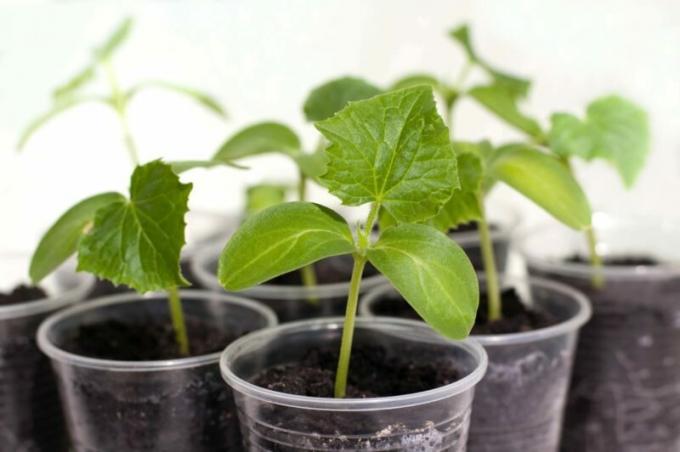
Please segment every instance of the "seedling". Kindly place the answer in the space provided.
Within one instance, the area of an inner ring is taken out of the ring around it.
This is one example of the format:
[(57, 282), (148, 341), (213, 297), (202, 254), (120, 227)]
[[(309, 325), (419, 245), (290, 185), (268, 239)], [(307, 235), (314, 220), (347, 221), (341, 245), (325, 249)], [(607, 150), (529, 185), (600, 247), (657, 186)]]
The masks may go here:
[[(324, 151), (327, 161), (326, 172), (320, 176), (321, 183), (348, 206), (371, 205), (365, 224), (353, 232), (342, 217), (326, 207), (303, 201), (281, 204), (267, 209), (249, 218), (230, 239), (221, 255), (218, 275), (221, 283), (227, 290), (241, 290), (328, 257), (351, 254), (354, 261), (347, 303), (334, 391), (336, 397), (345, 397), (357, 305), (363, 269), (367, 261), (386, 276), (423, 319), (441, 334), (451, 338), (463, 338), (468, 334), (474, 322), (478, 301), (478, 285), (474, 270), (463, 250), (434, 227), (420, 223), (435, 216), (459, 186), (456, 156), (449, 139), (448, 130), (436, 109), (431, 89), (425, 85), (387, 93), (364, 100), (351, 103), (334, 116), (316, 123), (317, 128), (331, 144)], [(371, 234), (382, 208), (394, 219), (395, 225), (379, 232), (377, 238)]]
[[(17, 148), (22, 149), (36, 131), (43, 127), (48, 122), (62, 113), (75, 107), (89, 103), (101, 104), (113, 109), (119, 120), (126, 148), (133, 166), (140, 163), (137, 147), (129, 128), (127, 116), (128, 105), (139, 93), (149, 89), (163, 89), (187, 96), (221, 117), (225, 117), (226, 113), (220, 104), (214, 99), (201, 91), (165, 81), (156, 80), (144, 81), (125, 90), (119, 86), (112, 60), (115, 53), (129, 36), (133, 22), (129, 17), (121, 23), (103, 44), (94, 50), (92, 59), (87, 66), (66, 82), (55, 89), (53, 95), (53, 105), (49, 110), (32, 121), (21, 135)], [(85, 89), (95, 81), (100, 74), (104, 74), (108, 83), (110, 91), (107, 95), (94, 95), (86, 93)]]
[(179, 351), (182, 356), (189, 355), (189, 345), (178, 288), (189, 284), (180, 272), (180, 253), (185, 241), (184, 231), (185, 227), (184, 216), (188, 209), (187, 204), (192, 185), (182, 183), (169, 165), (156, 160), (135, 169), (131, 177), (129, 198), (119, 193), (111, 192), (99, 194), (85, 199), (66, 211), (44, 235), (33, 255), (29, 272), (31, 278), (35, 284), (51, 273), (74, 253), (78, 256), (77, 271), (87, 271), (116, 284), (125, 284), (141, 293), (162, 290), (168, 293), (171, 316)]

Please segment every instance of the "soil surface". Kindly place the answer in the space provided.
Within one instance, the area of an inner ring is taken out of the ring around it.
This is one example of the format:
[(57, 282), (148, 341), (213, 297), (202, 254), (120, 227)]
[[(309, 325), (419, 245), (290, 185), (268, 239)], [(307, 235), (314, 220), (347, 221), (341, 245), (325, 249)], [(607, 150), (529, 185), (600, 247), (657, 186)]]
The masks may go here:
[[(551, 326), (560, 322), (546, 312), (531, 310), (523, 304), (520, 297), (514, 289), (506, 289), (501, 292), (503, 313), (503, 318), (490, 323), (487, 322), (487, 299), (485, 294), (480, 294), (480, 304), (477, 314), (476, 322), (471, 334), (477, 335), (500, 334), (507, 334), (530, 331)], [(414, 319), (420, 319), (417, 313), (400, 295), (390, 294), (374, 304), (374, 314), (378, 315)]]
[[(395, 396), (429, 390), (454, 382), (460, 378), (460, 372), (448, 361), (422, 363), (399, 357), (388, 357), (384, 348), (379, 346), (362, 345), (354, 347), (352, 353), (347, 392), (347, 397), (358, 398)], [(333, 397), (334, 381), (338, 357), (338, 348), (315, 348), (310, 350), (300, 362), (271, 368), (258, 375), (254, 380), (254, 384), (276, 391), (291, 394), (318, 397)]]
[[(654, 258), (647, 256), (639, 255), (641, 256), (634, 255), (629, 256), (617, 256), (605, 257), (602, 259), (605, 266), (623, 267), (640, 266), (657, 266), (661, 265), (661, 262)], [(586, 264), (590, 264), (590, 260), (581, 255), (573, 255), (566, 258), (565, 262), (569, 263)]]
[[(136, 361), (159, 360), (180, 358), (173, 329), (170, 323), (165, 322), (149, 317), (146, 321), (133, 324), (114, 320), (82, 326), (62, 343), (61, 347), (69, 352), (94, 358), (129, 361)], [(195, 319), (187, 318), (186, 323), (190, 346), (190, 356), (198, 356), (217, 352), (239, 337), (216, 328)]]
[(48, 296), (45, 291), (38, 287), (21, 284), (8, 293), (4, 293), (0, 292), (0, 306), (5, 305), (9, 305), (44, 299)]

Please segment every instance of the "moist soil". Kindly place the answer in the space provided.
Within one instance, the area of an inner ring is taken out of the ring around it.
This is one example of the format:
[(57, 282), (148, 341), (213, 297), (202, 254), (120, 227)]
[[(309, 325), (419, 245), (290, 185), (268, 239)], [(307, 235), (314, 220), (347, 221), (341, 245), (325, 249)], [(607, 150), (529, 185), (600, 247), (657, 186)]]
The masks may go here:
[[(548, 313), (529, 309), (522, 303), (521, 299), (515, 290), (511, 288), (502, 291), (501, 296), (502, 300), (503, 318), (489, 323), (487, 318), (488, 306), (486, 294), (480, 294), (480, 304), (477, 314), (476, 322), (471, 334), (475, 335), (508, 334), (530, 331), (548, 327), (560, 322)], [(414, 319), (421, 319), (415, 311), (399, 294), (390, 294), (374, 303), (373, 310), (374, 315)]]
[[(634, 256), (612, 256), (603, 258), (603, 265), (607, 266), (620, 267), (643, 266), (657, 266), (661, 265), (660, 261), (654, 258), (647, 256)], [(565, 262), (569, 263), (586, 264), (590, 264), (590, 260), (580, 255), (573, 255), (565, 259)]]
[(21, 284), (15, 287), (11, 292), (5, 293), (0, 292), (0, 306), (22, 303), (44, 299), (47, 297), (46, 292), (39, 287), (33, 286), (29, 286)]

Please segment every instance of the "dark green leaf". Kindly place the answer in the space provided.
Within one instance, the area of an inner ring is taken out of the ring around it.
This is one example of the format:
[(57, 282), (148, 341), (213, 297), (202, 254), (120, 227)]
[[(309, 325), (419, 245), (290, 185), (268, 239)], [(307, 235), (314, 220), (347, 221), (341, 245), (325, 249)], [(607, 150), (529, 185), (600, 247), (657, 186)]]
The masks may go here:
[(217, 115), (226, 118), (227, 116), (226, 111), (216, 99), (208, 94), (193, 88), (183, 86), (173, 83), (155, 80), (143, 82), (129, 90), (127, 95), (129, 100), (130, 99), (139, 92), (147, 88), (155, 88), (164, 89), (182, 95), (186, 96), (200, 104)]
[(133, 22), (131, 18), (125, 18), (112, 33), (104, 43), (95, 50), (95, 56), (100, 60), (108, 60), (114, 53), (122, 43), (126, 40), (129, 35)]
[(213, 159), (218, 161), (222, 160), (233, 161), (242, 158), (265, 153), (278, 152), (292, 156), (298, 155), (301, 151), (301, 144), (297, 135), (288, 127), (282, 124), (274, 122), (262, 122), (247, 127), (238, 132), (226, 141), (218, 151)]
[(93, 221), (97, 210), (114, 202), (122, 202), (125, 198), (120, 193), (103, 193), (83, 200), (69, 209), (54, 223), (42, 238), (32, 257), (29, 272), (32, 281), (36, 284), (50, 274), (72, 255), (76, 252), (79, 241), (83, 234)]
[(172, 168), (173, 172), (180, 174), (187, 171), (198, 168), (202, 168), (207, 169), (219, 166), (228, 166), (234, 168), (243, 170), (248, 168), (231, 161), (209, 160), (184, 160), (178, 161), (169, 162), (169, 164)]
[(327, 168), (326, 166), (327, 160), (324, 150), (322, 149), (312, 153), (301, 153), (294, 158), (303, 174), (307, 177), (315, 179), (326, 173)]
[(591, 224), (591, 210), (587, 199), (580, 186), (565, 166), (558, 158), (544, 153), (527, 145), (511, 145), (498, 149), (499, 155), (495, 160), (491, 170), (496, 178), (506, 183), (543, 208), (561, 222), (575, 229), (587, 229)]
[(113, 202), (97, 211), (92, 230), (81, 239), (78, 249), (79, 260), (78, 269), (91, 272), (116, 284), (125, 284), (141, 292), (166, 289), (188, 284), (179, 271), (180, 252), (185, 242), (185, 227), (184, 216), (188, 209), (187, 204), (192, 185), (181, 183), (170, 166), (158, 160), (135, 168), (131, 179), (130, 199)]
[(332, 118), (316, 123), (317, 127), (332, 144), (325, 150), (329, 159), (327, 173), (321, 177), (322, 182), (347, 205), (360, 205), (376, 201), (382, 206), (399, 222), (412, 222), (423, 221), (435, 215), (458, 186), (455, 155), (449, 139), (449, 132), (437, 112), (430, 87), (419, 86), (402, 90), (394, 91), (366, 100), (352, 103)]
[(246, 194), (246, 215), (251, 216), (268, 208), (285, 202), (287, 188), (285, 186), (265, 184), (248, 187)]
[(505, 86), (497, 84), (475, 87), (468, 92), (469, 95), (486, 108), (511, 125), (523, 131), (530, 136), (537, 139), (541, 138), (543, 134), (541, 127), (536, 120), (524, 114), (519, 110), (516, 97)]
[(482, 186), (483, 176), (483, 167), (481, 159), (478, 155), (467, 152), (458, 155), (458, 172), (460, 183), (460, 188), (454, 191), (451, 197), (440, 211), (431, 221), (433, 226), (439, 230), (445, 232), (458, 225), (472, 221), (476, 221), (480, 219), (482, 215), (480, 207), (480, 198), (483, 197)]
[(219, 281), (228, 290), (241, 290), (328, 257), (354, 252), (353, 236), (345, 220), (333, 211), (317, 204), (301, 202), (292, 202), (271, 207), (249, 218), (230, 239), (222, 253), (219, 264)]
[(474, 323), (479, 300), (479, 290), (475, 271), (464, 251), (444, 234), (427, 225), (403, 224), (385, 230), (378, 241), (367, 253), (368, 259), (395, 287), (423, 319), (438, 332), (449, 338), (462, 339), (468, 335)]
[(369, 98), (381, 93), (380, 89), (362, 79), (351, 77), (344, 77), (327, 82), (316, 88), (310, 93), (305, 102), (303, 108), (306, 119), (311, 122), (323, 120), (329, 118), (342, 109), (350, 102)]

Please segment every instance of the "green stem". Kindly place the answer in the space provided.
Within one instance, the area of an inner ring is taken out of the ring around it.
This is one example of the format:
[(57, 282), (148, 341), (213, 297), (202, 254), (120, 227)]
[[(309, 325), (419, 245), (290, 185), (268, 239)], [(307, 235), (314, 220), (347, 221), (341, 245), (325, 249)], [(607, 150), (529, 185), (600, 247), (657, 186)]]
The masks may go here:
[(105, 61), (103, 64), (105, 68), (112, 94), (113, 103), (122, 128), (124, 140), (129, 156), (134, 166), (138, 166), (140, 162), (138, 154), (137, 147), (131, 134), (127, 119), (127, 99), (125, 95), (120, 89), (112, 66), (109, 61)]
[(597, 251), (597, 239), (595, 231), (593, 227), (589, 227), (585, 232), (590, 256), (590, 260), (593, 271), (591, 279), (591, 283), (594, 288), (599, 289), (603, 288), (604, 286), (603, 265), (601, 257)]
[(184, 316), (178, 290), (176, 286), (167, 290), (170, 311), (173, 328), (180, 355), (185, 356), (189, 356), (189, 343)]
[(358, 234), (359, 242), (359, 246), (363, 251), (369, 246), (370, 236), (376, 223), (380, 207), (380, 203), (372, 203), (367, 220), (365, 226), (363, 230), (359, 230)]
[(502, 318), (502, 307), (498, 277), (492, 239), (491, 239), (489, 227), (486, 218), (483, 202), (480, 196), (478, 200), (481, 215), (478, 224), (480, 242), (483, 264), (486, 277), (486, 289), (488, 308), (488, 321), (491, 322)]
[(299, 170), (298, 194), (298, 200), (301, 201), (305, 201), (306, 199), (307, 178), (306, 177), (302, 170)]
[(359, 296), (362, 273), (367, 259), (363, 256), (356, 254), (354, 256), (354, 262), (347, 303), (342, 335), (340, 352), (335, 380), (334, 394), (336, 398), (344, 398), (346, 394), (346, 390), (349, 367), (355, 324), (357, 307)]

